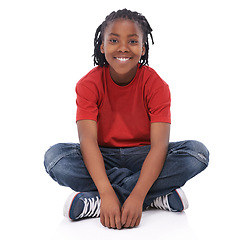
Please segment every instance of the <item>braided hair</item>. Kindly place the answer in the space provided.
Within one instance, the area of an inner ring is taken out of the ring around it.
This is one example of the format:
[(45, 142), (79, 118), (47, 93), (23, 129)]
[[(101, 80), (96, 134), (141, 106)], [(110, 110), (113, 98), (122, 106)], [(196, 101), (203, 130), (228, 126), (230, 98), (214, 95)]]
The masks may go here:
[(154, 43), (152, 33), (152, 29), (149, 24), (146, 18), (141, 14), (137, 12), (133, 12), (129, 10), (125, 9), (121, 9), (123, 10), (119, 10), (116, 12), (114, 11), (106, 17), (102, 24), (98, 27), (95, 34), (94, 43), (94, 55), (93, 53), (94, 61), (94, 65), (98, 65), (101, 67), (108, 64), (104, 54), (100, 52), (100, 47), (104, 38), (104, 34), (105, 30), (109, 23), (110, 23), (117, 19), (126, 19), (131, 20), (137, 23), (140, 27), (143, 33), (143, 40), (145, 47), (145, 53), (141, 58), (139, 62), (140, 63), (140, 67), (143, 65), (148, 65), (149, 45), (148, 39), (148, 35), (150, 35), (152, 42), (153, 45)]

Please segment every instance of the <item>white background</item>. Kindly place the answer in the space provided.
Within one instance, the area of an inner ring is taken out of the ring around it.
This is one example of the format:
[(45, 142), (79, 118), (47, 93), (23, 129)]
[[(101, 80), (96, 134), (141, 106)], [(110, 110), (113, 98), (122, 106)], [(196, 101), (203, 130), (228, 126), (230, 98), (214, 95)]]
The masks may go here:
[[(65, 0), (19, 1), (3, 0), (0, 4), (0, 98), (1, 123), (0, 127), (1, 171), (0, 177), (1, 189), (1, 233), (4, 239), (27, 237), (34, 239), (68, 239), (75, 238), (94, 239), (124, 239), (143, 239), (152, 237), (162, 239), (213, 239), (240, 239), (239, 229), (239, 170), (240, 166), (239, 145), (239, 96), (240, 38), (239, 34), (240, 8), (237, 0), (202, 0), (128, 1), (83, 1)], [(143, 13), (152, 26), (155, 45), (150, 45), (150, 54), (149, 63), (169, 85), (172, 93), (172, 118), (171, 141), (190, 139), (200, 140), (210, 149), (210, 165), (204, 172), (187, 183), (184, 188), (191, 207), (184, 213), (176, 214), (159, 211), (144, 212), (141, 224), (138, 228), (130, 230), (108, 230), (100, 225), (99, 219), (92, 219), (72, 223), (62, 217), (62, 207), (66, 198), (71, 190), (57, 185), (45, 172), (43, 165), (44, 152), (52, 145), (59, 142), (78, 142), (75, 120), (75, 85), (80, 78), (93, 68), (93, 42), (95, 30), (111, 11), (126, 8)]]

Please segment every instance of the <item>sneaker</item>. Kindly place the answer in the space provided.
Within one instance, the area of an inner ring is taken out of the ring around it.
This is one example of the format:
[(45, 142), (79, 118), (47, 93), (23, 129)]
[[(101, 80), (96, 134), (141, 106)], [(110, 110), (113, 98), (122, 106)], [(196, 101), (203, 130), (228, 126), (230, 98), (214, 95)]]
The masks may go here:
[(168, 194), (164, 196), (161, 196), (157, 198), (152, 202), (150, 206), (153, 207), (164, 210), (167, 210), (173, 212), (181, 212), (187, 209), (189, 205), (185, 194), (181, 188), (179, 188)]
[(77, 192), (79, 193), (73, 192), (68, 198), (64, 206), (63, 213), (64, 216), (72, 220), (78, 220), (83, 218), (92, 217), (99, 217), (100, 215), (100, 205), (101, 201), (98, 192)]

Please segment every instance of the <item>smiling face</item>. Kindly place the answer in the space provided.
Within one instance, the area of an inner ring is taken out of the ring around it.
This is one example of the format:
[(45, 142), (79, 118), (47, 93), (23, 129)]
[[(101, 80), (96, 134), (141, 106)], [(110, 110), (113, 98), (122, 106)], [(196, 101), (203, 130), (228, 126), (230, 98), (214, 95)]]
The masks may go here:
[(136, 73), (137, 69), (137, 65), (140, 59), (145, 53), (145, 49), (143, 41), (143, 34), (138, 24), (130, 20), (124, 19), (118, 19), (113, 22), (106, 27), (104, 34), (104, 39), (100, 49), (103, 54), (105, 54), (105, 57), (110, 66), (110, 73), (112, 78), (117, 84), (122, 85), (127, 85), (134, 77)]

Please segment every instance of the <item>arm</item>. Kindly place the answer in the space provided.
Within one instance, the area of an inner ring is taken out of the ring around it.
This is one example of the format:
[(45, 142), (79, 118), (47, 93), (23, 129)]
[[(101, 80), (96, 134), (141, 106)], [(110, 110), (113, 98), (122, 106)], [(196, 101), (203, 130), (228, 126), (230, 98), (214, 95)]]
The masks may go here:
[(151, 149), (148, 154), (143, 164), (139, 178), (137, 183), (135, 187), (129, 197), (125, 202), (122, 209), (122, 224), (126, 227), (131, 227), (138, 226), (141, 220), (142, 206), (145, 198), (149, 190), (153, 184), (159, 176), (164, 164), (167, 152), (169, 142), (170, 128), (170, 124), (166, 123), (151, 123)]
[(118, 199), (110, 183), (106, 173), (104, 162), (103, 158), (98, 145), (97, 138), (97, 123), (92, 120), (81, 120), (77, 122), (77, 124), (81, 151), (86, 167), (96, 186), (100, 195), (101, 201), (100, 220), (103, 225), (107, 227), (117, 228), (121, 229), (120, 218), (120, 204)]

